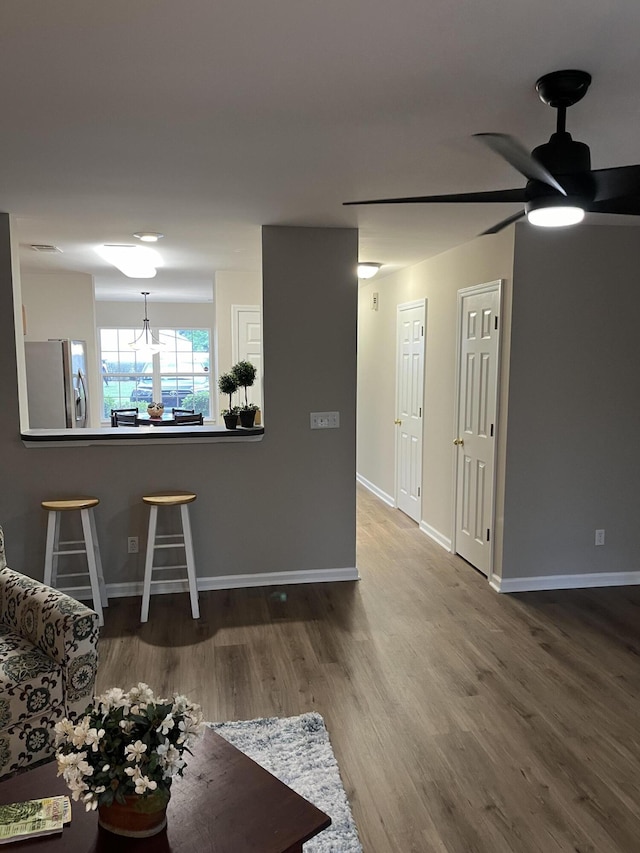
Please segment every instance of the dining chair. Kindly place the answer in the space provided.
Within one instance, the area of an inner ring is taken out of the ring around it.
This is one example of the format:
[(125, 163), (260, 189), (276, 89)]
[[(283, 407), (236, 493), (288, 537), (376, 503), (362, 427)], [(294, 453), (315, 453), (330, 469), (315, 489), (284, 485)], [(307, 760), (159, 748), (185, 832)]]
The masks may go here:
[(180, 415), (195, 414), (195, 409), (190, 409), (178, 408), (172, 407), (172, 413), (175, 417), (175, 415)]
[(115, 426), (137, 426), (137, 412), (134, 414), (116, 412), (115, 417)]
[(174, 423), (168, 422), (169, 424), (177, 426), (188, 425), (203, 425), (203, 417), (202, 413), (193, 413), (182, 415), (176, 414), (174, 417)]
[(111, 426), (115, 428), (118, 424), (116, 422), (116, 417), (118, 414), (123, 415), (133, 416), (135, 421), (135, 417), (138, 413), (138, 409), (133, 407), (128, 407), (130, 408), (111, 409)]

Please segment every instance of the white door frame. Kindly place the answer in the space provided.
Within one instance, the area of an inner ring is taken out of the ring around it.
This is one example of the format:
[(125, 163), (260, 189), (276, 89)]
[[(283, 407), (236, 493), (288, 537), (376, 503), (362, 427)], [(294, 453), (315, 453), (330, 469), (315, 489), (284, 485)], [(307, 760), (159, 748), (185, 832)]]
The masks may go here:
[[(486, 578), (491, 583), (494, 566), (495, 523), (497, 452), (499, 433), (498, 424), (499, 420), (503, 315), (503, 279), (493, 281), (460, 289), (457, 293), (456, 336), (456, 363), (454, 409), (453, 436), (457, 438), (460, 410), (460, 381), (463, 313), (462, 312), (463, 297), (494, 291), (498, 291), (498, 329), (496, 371), (496, 382), (494, 432), (494, 457), (493, 461), (491, 511), (490, 521), (491, 537), (489, 543), (489, 570)], [(451, 553), (456, 554), (457, 514), (457, 493), (459, 454), (457, 448), (452, 445), (452, 475), (453, 481), (452, 496)]]
[[(401, 303), (396, 306), (396, 333), (395, 398), (395, 416), (398, 417), (400, 403), (399, 384), (398, 380), (400, 359), (400, 351), (398, 339), (398, 322), (402, 311), (417, 308), (424, 308), (424, 330), (422, 348), (422, 368), (423, 372), (421, 394), (421, 424), (419, 472), (420, 493), (418, 525), (422, 520), (422, 482), (424, 439), (424, 418), (425, 408), (424, 393), (426, 357), (427, 317), (428, 302), (426, 298), (405, 303)], [(397, 428), (394, 432), (395, 448), (394, 493), (394, 505), (398, 509), (398, 501), (399, 485), (398, 487), (400, 444)]]

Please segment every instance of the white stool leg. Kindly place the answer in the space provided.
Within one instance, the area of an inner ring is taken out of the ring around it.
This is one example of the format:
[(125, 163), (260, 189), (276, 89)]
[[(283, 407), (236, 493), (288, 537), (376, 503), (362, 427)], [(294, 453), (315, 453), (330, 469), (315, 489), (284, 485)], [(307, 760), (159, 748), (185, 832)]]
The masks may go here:
[(141, 614), (141, 623), (148, 622), (149, 605), (151, 585), (151, 581), (157, 520), (157, 506), (151, 506), (150, 509), (148, 534), (146, 550), (145, 565)]
[[(48, 514), (46, 544), (45, 549), (44, 580), (44, 584), (48, 586), (54, 586), (56, 581), (57, 569), (57, 557), (54, 558), (54, 551), (58, 551), (59, 529), (59, 512), (49, 511)], [(54, 562), (55, 564), (55, 573), (54, 570)]]
[(53, 552), (52, 571), (52, 584), (55, 588), (57, 584), (60, 546), (60, 536), (62, 517), (62, 512), (56, 512)]
[(199, 610), (197, 584), (193, 547), (188, 504), (181, 505), (181, 512), (185, 553), (192, 613), (192, 618), (199, 619)]
[(94, 548), (95, 561), (97, 569), (98, 584), (99, 586), (101, 603), (103, 607), (108, 607), (108, 600), (103, 573), (95, 520), (93, 509), (89, 509), (89, 517)]
[(93, 600), (93, 606), (99, 618), (99, 625), (103, 626), (104, 622), (98, 578), (98, 573), (95, 555), (95, 547), (92, 532), (89, 509), (81, 509), (81, 516), (83, 532), (85, 542), (86, 554), (89, 572), (89, 576)]

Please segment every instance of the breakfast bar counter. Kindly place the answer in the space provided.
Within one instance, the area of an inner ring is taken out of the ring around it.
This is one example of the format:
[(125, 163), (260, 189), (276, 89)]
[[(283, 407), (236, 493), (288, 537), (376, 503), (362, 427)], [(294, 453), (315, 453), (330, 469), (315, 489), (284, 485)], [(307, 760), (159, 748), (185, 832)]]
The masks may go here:
[(264, 434), (264, 427), (227, 429), (223, 426), (155, 426), (107, 427), (95, 429), (29, 429), (21, 432), (22, 443), (28, 448), (39, 448), (69, 446), (145, 444), (175, 444), (198, 443), (247, 442), (261, 441)]

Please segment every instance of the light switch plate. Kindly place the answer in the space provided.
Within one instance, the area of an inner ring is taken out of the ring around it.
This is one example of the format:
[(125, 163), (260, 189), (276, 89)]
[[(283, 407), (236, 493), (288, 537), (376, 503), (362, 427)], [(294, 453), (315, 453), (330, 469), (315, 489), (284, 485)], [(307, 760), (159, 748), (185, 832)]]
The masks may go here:
[(310, 429), (316, 429), (339, 428), (339, 412), (312, 412), (310, 415)]

